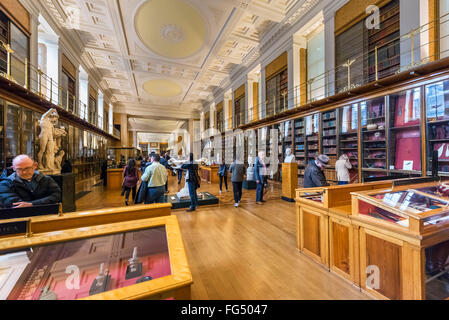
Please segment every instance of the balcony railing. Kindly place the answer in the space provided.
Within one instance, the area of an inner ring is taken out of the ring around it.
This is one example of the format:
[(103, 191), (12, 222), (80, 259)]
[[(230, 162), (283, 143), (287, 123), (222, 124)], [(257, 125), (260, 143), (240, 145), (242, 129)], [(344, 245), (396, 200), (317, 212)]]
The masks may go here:
[[(256, 120), (262, 120), (269, 117), (274, 116), (287, 110), (298, 108), (342, 93), (349, 92), (359, 87), (373, 83), (392, 75), (409, 72), (414, 68), (428, 64), (449, 56), (449, 32), (440, 35), (433, 40), (422, 40), (430, 37), (430, 33), (434, 33), (444, 24), (449, 25), (449, 13), (395, 38), (384, 44), (358, 56), (353, 57), (344, 63), (319, 75), (292, 89), (284, 91), (276, 96), (270, 97), (249, 110), (247, 125)], [(388, 50), (399, 46), (400, 53), (396, 56), (385, 59), (379, 59), (379, 50)], [(390, 72), (383, 72), (385, 66), (392, 63), (392, 59), (396, 59), (398, 66), (394, 73)], [(362, 69), (354, 70), (355, 65), (364, 66)], [(442, 43), (447, 44), (445, 47)]]
[(75, 95), (71, 94), (40, 69), (30, 64), (28, 59), (20, 59), (14, 52), (8, 44), (0, 42), (0, 45), (6, 52), (7, 59), (0, 58), (0, 75), (34, 93), (38, 95), (45, 100), (54, 104), (97, 127), (97, 118), (88, 119), (88, 110), (87, 105), (80, 100), (77, 100)]

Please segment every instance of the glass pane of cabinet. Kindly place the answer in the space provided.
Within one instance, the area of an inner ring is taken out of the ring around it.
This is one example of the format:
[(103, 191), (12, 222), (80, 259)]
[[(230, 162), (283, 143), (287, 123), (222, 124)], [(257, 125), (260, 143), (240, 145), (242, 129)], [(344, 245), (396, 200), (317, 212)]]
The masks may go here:
[(4, 100), (0, 99), (0, 170), (1, 170), (5, 169), (4, 154), (4, 147), (5, 143), (4, 134), (5, 130), (4, 129)]
[(353, 104), (353, 105), (342, 107), (339, 113), (340, 122), (339, 126), (339, 155), (347, 154), (352, 167), (350, 171), (350, 176), (351, 182), (358, 183), (358, 162), (359, 158), (358, 153), (358, 131), (359, 109), (358, 104)]
[(443, 174), (449, 172), (449, 81), (443, 81), (427, 86), (425, 91), (426, 97), (427, 146), (428, 171), (431, 171), (432, 165), (432, 155), (433, 151), (438, 151), (438, 171)]
[(320, 151), (319, 146), (319, 142), (320, 114), (316, 113), (316, 114), (306, 117), (306, 144), (307, 164), (310, 160), (314, 160), (316, 156), (318, 156)]
[(5, 143), (6, 163), (7, 167), (12, 165), (12, 161), (15, 156), (20, 154), (20, 127), (21, 129), (20, 120), (20, 107), (13, 105), (8, 103), (7, 108), (6, 122)]
[(386, 117), (385, 98), (382, 97), (360, 103), (361, 113), (362, 137), (362, 169), (364, 178), (373, 178), (385, 176), (387, 175), (387, 156), (386, 135), (386, 131), (385, 127), (386, 123)]
[(333, 110), (328, 112), (324, 112), (322, 115), (322, 139), (323, 153), (331, 157), (336, 157), (337, 155), (337, 110)]
[(412, 173), (421, 174), (421, 133), (420, 118), (421, 114), (420, 110), (421, 106), (421, 88), (414, 89), (395, 94), (389, 96), (390, 101), (389, 112), (389, 144), (388, 148), (389, 156), (389, 170), (393, 173), (401, 173), (405, 172)]
[(23, 108), (22, 111), (22, 124), (21, 147), (21, 152), (22, 154), (26, 154), (32, 157), (34, 157), (34, 139), (33, 116), (33, 112), (30, 110)]

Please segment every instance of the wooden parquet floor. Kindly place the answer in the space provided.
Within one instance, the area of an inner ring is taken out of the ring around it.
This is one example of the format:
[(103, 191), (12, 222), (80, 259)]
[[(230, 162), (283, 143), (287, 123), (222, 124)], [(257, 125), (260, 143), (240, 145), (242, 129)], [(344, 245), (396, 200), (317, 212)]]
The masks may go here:
[[(194, 282), (192, 286), (192, 299), (204, 300), (213, 299), (224, 299), (273, 300), (277, 299), (300, 300), (333, 299), (348, 300), (369, 298), (356, 288), (325, 269), (296, 250), (295, 229), (295, 204), (280, 200), (281, 188), (280, 184), (270, 183), (269, 190), (265, 197), (266, 203), (260, 206), (255, 204), (255, 190), (244, 190), (240, 208), (234, 208), (232, 186), (229, 181), (229, 191), (219, 195), (217, 184), (208, 184), (203, 182), (199, 191), (207, 191), (219, 197), (220, 205), (199, 208), (196, 212), (188, 213), (183, 209), (173, 211), (179, 221)], [(99, 181), (94, 179), (77, 186), (77, 192), (84, 190), (93, 190), (77, 201), (77, 209), (82, 210), (124, 206), (124, 200), (119, 191), (105, 191), (102, 186), (91, 187)], [(181, 188), (176, 181), (176, 177), (170, 177), (169, 190), (174, 193)]]

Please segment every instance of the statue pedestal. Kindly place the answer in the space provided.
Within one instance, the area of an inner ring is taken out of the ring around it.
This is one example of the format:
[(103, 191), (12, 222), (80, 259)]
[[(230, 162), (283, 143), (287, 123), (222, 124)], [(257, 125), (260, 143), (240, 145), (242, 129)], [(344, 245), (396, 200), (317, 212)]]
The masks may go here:
[(58, 184), (61, 189), (61, 201), (64, 213), (69, 212), (76, 212), (75, 197), (75, 178), (74, 173), (63, 173), (65, 174), (49, 175)]
[(282, 199), (291, 202), (295, 202), (295, 191), (298, 187), (298, 164), (294, 162), (295, 163), (282, 163)]

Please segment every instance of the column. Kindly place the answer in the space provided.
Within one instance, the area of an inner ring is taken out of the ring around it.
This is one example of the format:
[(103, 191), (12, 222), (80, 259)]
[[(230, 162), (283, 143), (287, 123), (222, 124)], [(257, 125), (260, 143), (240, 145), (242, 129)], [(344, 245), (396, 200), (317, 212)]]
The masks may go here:
[(261, 75), (259, 85), (260, 96), (259, 105), (259, 118), (260, 120), (265, 118), (266, 114), (266, 72), (265, 65), (261, 65)]
[(307, 92), (307, 86), (301, 82), (301, 65), (300, 48), (307, 48), (307, 42), (305, 37), (293, 35), (291, 45), (287, 51), (288, 59), (288, 109), (290, 109), (300, 105), (301, 103), (300, 98), (303, 94)]
[(326, 90), (325, 95), (326, 97), (331, 96), (335, 94), (335, 32), (335, 11), (329, 12), (324, 12), (325, 38), (325, 71), (327, 72), (326, 81)]
[[(31, 25), (30, 49), (30, 58), (29, 62), (32, 66), (37, 68), (38, 64), (38, 23), (39, 25), (38, 18), (38, 14), (32, 14), (30, 23)], [(37, 74), (34, 72), (29, 72), (29, 88), (33, 88), (35, 91), (37, 87)]]
[[(420, 27), (420, 0), (400, 0), (400, 35), (404, 38), (401, 38), (400, 49), (401, 71), (405, 70), (416, 65), (420, 60), (420, 32), (415, 30)], [(412, 53), (412, 44), (411, 37), (413, 37), (413, 56)], [(411, 31), (416, 32), (411, 35)]]
[(113, 105), (111, 104), (109, 104), (109, 109), (108, 113), (109, 121), (109, 128), (108, 128), (104, 131), (108, 130), (109, 134), (113, 135), (113, 127), (114, 129), (113, 122)]
[(224, 95), (224, 99), (223, 101), (224, 107), (225, 127), (225, 131), (232, 129), (232, 109), (231, 105), (232, 95), (231, 93), (227, 93)]
[(202, 140), (204, 136), (205, 126), (205, 116), (204, 112), (205, 111), (201, 112), (200, 119), (200, 132), (201, 138)]
[[(245, 124), (250, 122), (254, 120), (254, 112), (253, 114), (254, 108), (254, 84), (257, 80), (251, 76), (249, 75), (248, 74), (245, 89), (245, 110), (246, 108), (245, 115)], [(257, 95), (257, 91), (255, 94)]]
[(207, 129), (215, 129), (216, 127), (216, 105), (214, 102), (210, 107), (210, 128)]

